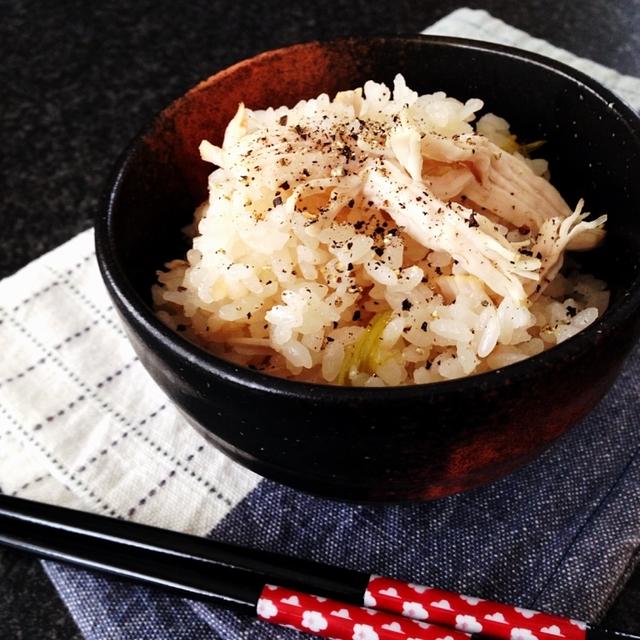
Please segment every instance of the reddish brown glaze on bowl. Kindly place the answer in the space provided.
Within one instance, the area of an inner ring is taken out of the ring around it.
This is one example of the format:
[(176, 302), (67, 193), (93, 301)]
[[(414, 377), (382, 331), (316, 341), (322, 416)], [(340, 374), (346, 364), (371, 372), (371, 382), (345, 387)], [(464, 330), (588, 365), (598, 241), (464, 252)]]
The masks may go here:
[[(345, 499), (397, 501), (437, 498), (488, 483), (528, 462), (590, 411), (610, 386), (639, 333), (640, 269), (640, 126), (636, 115), (608, 91), (576, 71), (539, 56), (496, 45), (446, 38), (417, 36), (340, 40), (324, 44), (312, 43), (265, 53), (214, 75), (171, 104), (121, 157), (105, 208), (96, 222), (96, 242), (102, 274), (135, 348), (146, 368), (195, 426), (230, 457), (265, 476), (314, 493)], [(203, 137), (220, 144), (225, 127), (241, 100), (250, 108), (266, 108), (359, 86), (369, 79), (390, 82), (398, 71), (404, 74), (408, 85), (422, 93), (442, 90), (462, 100), (481, 96), (488, 110), (505, 116), (523, 139), (545, 139), (554, 181), (571, 204), (584, 195), (590, 210), (610, 214), (605, 245), (584, 258), (584, 268), (608, 281), (612, 292), (611, 306), (604, 317), (579, 335), (545, 353), (510, 367), (470, 378), (427, 385), (379, 389), (342, 388), (276, 379), (217, 359), (164, 328), (151, 312), (149, 291), (158, 267), (185, 252), (179, 231), (205, 196), (210, 166), (200, 160), (198, 146)]]

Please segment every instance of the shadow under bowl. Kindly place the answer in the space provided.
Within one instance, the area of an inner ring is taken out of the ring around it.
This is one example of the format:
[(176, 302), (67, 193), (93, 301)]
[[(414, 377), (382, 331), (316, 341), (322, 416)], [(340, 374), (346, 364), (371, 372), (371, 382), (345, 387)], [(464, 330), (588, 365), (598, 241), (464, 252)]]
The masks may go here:
[[(501, 477), (531, 460), (592, 409), (612, 383), (639, 333), (640, 281), (640, 128), (638, 117), (615, 96), (579, 72), (540, 56), (493, 44), (442, 37), (399, 37), (345, 38), (327, 43), (308, 43), (265, 53), (213, 75), (167, 107), (121, 156), (104, 209), (96, 222), (96, 243), (101, 272), (137, 354), (150, 374), (194, 425), (228, 456), (262, 475), (300, 489), (325, 496), (358, 501), (399, 501), (432, 499), (477, 487)], [(549, 160), (554, 182), (570, 204), (583, 196), (590, 211), (609, 214), (607, 239), (599, 249), (584, 255), (583, 268), (608, 282), (612, 301), (605, 315), (582, 333), (551, 350), (510, 367), (468, 378), (427, 385), (376, 389), (348, 388), (287, 381), (237, 366), (210, 355), (164, 327), (150, 309), (150, 287), (163, 263), (186, 252), (180, 229), (191, 220), (195, 207), (206, 198), (207, 176), (211, 168), (199, 158), (198, 145), (204, 137), (219, 145), (226, 125), (241, 100), (250, 108), (296, 104), (298, 100), (362, 85), (368, 79), (390, 83), (399, 71), (419, 94), (441, 90), (461, 100), (480, 96), (487, 110), (507, 118), (522, 140), (546, 139), (543, 155)]]

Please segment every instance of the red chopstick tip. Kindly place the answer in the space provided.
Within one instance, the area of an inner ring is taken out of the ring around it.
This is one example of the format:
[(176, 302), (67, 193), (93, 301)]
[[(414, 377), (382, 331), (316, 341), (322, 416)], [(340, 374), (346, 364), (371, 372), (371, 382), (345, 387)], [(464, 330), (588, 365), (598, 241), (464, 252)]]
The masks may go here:
[(379, 609), (429, 622), (473, 634), (480, 634), (500, 640), (585, 640), (586, 625), (580, 621), (572, 620), (522, 607), (508, 605), (443, 590), (438, 588), (414, 584), (379, 576), (370, 576), (364, 601)]
[(270, 623), (286, 626), (317, 635), (347, 640), (396, 640), (400, 637), (411, 638), (415, 640), (470, 640), (469, 634), (454, 630), (440, 627), (418, 620), (403, 618), (384, 612), (357, 606), (280, 587), (269, 585), (264, 588), (258, 601), (257, 611), (258, 617)]

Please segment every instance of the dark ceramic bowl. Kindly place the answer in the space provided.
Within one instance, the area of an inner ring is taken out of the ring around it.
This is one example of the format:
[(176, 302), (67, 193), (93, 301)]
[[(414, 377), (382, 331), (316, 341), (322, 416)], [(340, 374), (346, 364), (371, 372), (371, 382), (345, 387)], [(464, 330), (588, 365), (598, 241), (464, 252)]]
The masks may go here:
[[(212, 76), (167, 107), (134, 142), (120, 159), (106, 205), (96, 223), (96, 246), (103, 276), (136, 351), (149, 372), (195, 426), (228, 456), (262, 475), (306, 491), (342, 499), (396, 501), (429, 499), (463, 491), (499, 478), (532, 459), (592, 409), (613, 382), (640, 329), (640, 126), (638, 117), (615, 96), (579, 72), (540, 56), (492, 44), (447, 38), (414, 36), (340, 40), (300, 45), (265, 53)], [(488, 110), (504, 116), (523, 139), (545, 139), (544, 156), (550, 160), (554, 182), (571, 204), (584, 195), (590, 211), (610, 214), (606, 243), (585, 257), (585, 268), (609, 282), (612, 302), (604, 317), (579, 335), (545, 353), (510, 367), (470, 378), (427, 385), (378, 389), (346, 388), (287, 381), (242, 368), (210, 355), (164, 327), (151, 312), (149, 291), (156, 271), (165, 261), (184, 254), (180, 230), (191, 218), (195, 207), (205, 199), (209, 166), (200, 160), (197, 147), (203, 137), (218, 143), (240, 100), (252, 108), (295, 104), (298, 100), (362, 85), (368, 79), (389, 82), (402, 71), (410, 87), (422, 93), (442, 90), (459, 99), (482, 97)]]

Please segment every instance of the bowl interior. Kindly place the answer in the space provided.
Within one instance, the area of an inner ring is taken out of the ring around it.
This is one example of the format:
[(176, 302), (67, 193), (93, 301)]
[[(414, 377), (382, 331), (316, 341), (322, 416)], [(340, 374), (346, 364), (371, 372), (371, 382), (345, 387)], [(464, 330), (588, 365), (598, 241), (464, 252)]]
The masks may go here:
[(180, 229), (191, 220), (194, 208), (206, 198), (207, 175), (213, 168), (199, 158), (198, 145), (205, 138), (219, 145), (226, 125), (241, 101), (251, 108), (296, 104), (298, 100), (360, 86), (369, 78), (391, 84), (396, 73), (402, 72), (409, 86), (420, 93), (442, 91), (461, 100), (479, 96), (485, 103), (484, 111), (505, 117), (521, 141), (546, 140), (538, 155), (549, 160), (553, 182), (572, 207), (581, 196), (586, 199), (586, 209), (596, 214), (609, 213), (607, 239), (598, 250), (578, 256), (588, 271), (609, 282), (613, 301), (602, 323), (638, 293), (640, 238), (640, 180), (640, 136), (636, 117), (606, 90), (602, 95), (595, 84), (555, 63), (499, 46), (447, 38), (416, 37), (339, 40), (326, 44), (312, 43), (269, 52), (233, 66), (201, 83), (161, 113), (142, 137), (127, 151), (111, 194), (110, 211), (103, 221), (117, 269), (142, 301), (148, 305), (155, 272), (167, 260), (183, 256), (186, 248)]

